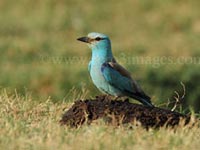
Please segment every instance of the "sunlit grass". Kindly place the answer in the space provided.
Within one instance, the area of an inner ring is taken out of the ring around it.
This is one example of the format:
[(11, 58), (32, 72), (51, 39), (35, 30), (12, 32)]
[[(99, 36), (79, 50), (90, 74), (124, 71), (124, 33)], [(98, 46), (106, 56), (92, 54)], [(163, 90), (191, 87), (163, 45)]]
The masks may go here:
[(85, 125), (77, 129), (61, 126), (59, 124), (59, 120), (65, 109), (69, 108), (73, 104), (68, 102), (61, 102), (53, 103), (51, 98), (34, 100), (27, 92), (26, 97), (20, 96), (17, 92), (13, 95), (9, 94), (6, 90), (2, 90), (0, 96), (0, 136), (0, 145), (1, 149), (41, 149), (74, 149), (103, 149), (149, 149), (181, 149), (185, 150), (190, 149), (198, 149), (199, 145), (199, 140), (200, 130), (198, 126), (190, 127), (185, 127), (181, 126), (175, 130), (162, 128), (157, 130), (151, 129), (148, 131), (138, 126), (131, 129), (126, 126), (122, 126), (116, 127), (105, 125), (101, 120), (89, 126)]

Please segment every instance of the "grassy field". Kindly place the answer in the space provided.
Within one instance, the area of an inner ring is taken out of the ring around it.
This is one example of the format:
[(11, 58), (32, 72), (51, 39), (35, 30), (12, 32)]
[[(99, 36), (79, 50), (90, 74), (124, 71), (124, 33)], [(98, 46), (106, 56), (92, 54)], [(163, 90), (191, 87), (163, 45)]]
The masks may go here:
[(133, 149), (196, 149), (200, 146), (198, 140), (200, 136), (200, 128), (195, 128), (191, 129), (185, 128), (175, 131), (162, 129), (148, 132), (140, 128), (135, 129), (130, 131), (123, 127), (115, 128), (109, 127), (105, 127), (102, 123), (88, 127), (86, 126), (77, 130), (60, 127), (58, 123), (60, 117), (63, 112), (62, 108), (69, 107), (76, 99), (90, 97), (101, 94), (94, 86), (91, 81), (88, 72), (87, 67), (91, 54), (89, 48), (76, 40), (78, 37), (86, 35), (93, 31), (105, 33), (111, 38), (113, 51), (116, 58), (122, 64), (130, 71), (135, 79), (141, 84), (143, 88), (152, 98), (154, 104), (164, 107), (168, 100), (174, 101), (175, 92), (183, 93), (181, 82), (185, 85), (186, 93), (183, 103), (183, 107), (177, 110), (186, 113), (192, 108), (196, 113), (199, 113), (200, 103), (200, 41), (200, 15), (199, 11), (200, 1), (196, 0), (154, 0), (150, 1), (144, 0), (130, 0), (118, 1), (114, 0), (106, 1), (88, 0), (87, 2), (82, 0), (18, 0), (17, 2), (13, 0), (0, 0), (0, 7), (0, 116), (0, 149), (67, 149), (76, 149), (80, 148), (87, 149)]
[(157, 149), (165, 150), (169, 149), (174, 150), (179, 149), (186, 150), (190, 149), (195, 150), (199, 148), (200, 128), (197, 126), (192, 128), (180, 126), (177, 130), (167, 129), (163, 128), (156, 130), (151, 129), (147, 131), (141, 127), (137, 127), (130, 129), (125, 126), (114, 127), (112, 126), (107, 126), (101, 121), (95, 123), (90, 126), (84, 125), (83, 127), (76, 129), (71, 129), (67, 127), (63, 127), (59, 126), (59, 121), (64, 109), (66, 109), (72, 104), (67, 102), (52, 103), (51, 99), (41, 100), (34, 101), (30, 95), (22, 97), (17, 94), (13, 95), (9, 95), (5, 90), (0, 93), (0, 150), (11, 150), (9, 149), (17, 150), (53, 150), (57, 149), (62, 150), (80, 150), (78, 149), (87, 150), (102, 150), (107, 149), (111, 150), (136, 149), (140, 150), (147, 149), (153, 150)]

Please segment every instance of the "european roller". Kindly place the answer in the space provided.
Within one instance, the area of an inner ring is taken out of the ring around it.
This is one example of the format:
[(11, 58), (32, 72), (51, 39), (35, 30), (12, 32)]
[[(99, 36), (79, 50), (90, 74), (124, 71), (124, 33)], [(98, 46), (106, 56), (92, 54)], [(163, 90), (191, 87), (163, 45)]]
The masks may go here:
[(77, 40), (87, 43), (87, 44), (92, 50), (92, 57), (90, 63), (89, 61), (88, 69), (92, 80), (96, 87), (102, 92), (106, 94), (116, 96), (116, 97), (127, 96), (137, 100), (143, 104), (150, 107), (154, 107), (151, 102), (150, 97), (144, 93), (144, 92), (138, 84), (131, 76), (129, 72), (116, 61), (112, 53), (111, 44), (109, 37), (104, 34), (100, 33), (99, 33), (94, 32), (90, 33), (85, 37), (78, 38)]

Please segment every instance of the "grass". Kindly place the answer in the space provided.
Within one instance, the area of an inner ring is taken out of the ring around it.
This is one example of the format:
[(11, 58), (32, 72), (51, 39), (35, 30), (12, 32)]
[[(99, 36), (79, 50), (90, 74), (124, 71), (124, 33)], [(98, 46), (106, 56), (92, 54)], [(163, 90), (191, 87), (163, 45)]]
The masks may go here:
[(200, 130), (198, 126), (192, 127), (194, 128), (180, 126), (177, 130), (167, 129), (163, 128), (156, 130), (151, 129), (148, 131), (139, 126), (129, 130), (128, 127), (124, 126), (115, 127), (106, 125), (101, 121), (95, 123), (90, 126), (85, 125), (81, 128), (75, 129), (60, 126), (59, 123), (60, 118), (64, 111), (62, 110), (69, 108), (72, 103), (66, 102), (53, 103), (51, 99), (41, 100), (34, 100), (28, 93), (24, 98), (16, 93), (15, 95), (9, 94), (6, 90), (2, 90), (0, 96), (0, 146), (2, 150), (5, 149), (18, 149), (22, 150), (28, 149), (32, 150), (39, 149), (47, 150), (60, 149), (58, 150), (67, 149), (93, 149), (97, 150), (108, 149), (148, 149), (181, 149), (185, 150), (192, 149), (196, 149), (200, 146), (199, 142)]

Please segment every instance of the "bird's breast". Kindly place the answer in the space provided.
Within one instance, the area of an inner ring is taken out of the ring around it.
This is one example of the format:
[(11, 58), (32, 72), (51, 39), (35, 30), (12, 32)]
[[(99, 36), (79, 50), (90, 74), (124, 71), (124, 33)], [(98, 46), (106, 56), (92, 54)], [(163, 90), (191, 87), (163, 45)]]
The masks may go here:
[(92, 62), (91, 65), (90, 75), (95, 85), (98, 85), (103, 83), (104, 81), (105, 83), (105, 80), (101, 71), (101, 67), (102, 63), (94, 62)]
[(98, 89), (104, 93), (117, 96), (122, 95), (120, 91), (117, 89), (116, 89), (106, 81), (104, 77), (102, 72), (101, 71), (101, 67), (103, 63), (95, 62), (91, 62), (90, 75), (93, 82)]
[(91, 62), (91, 64), (90, 75), (93, 82), (98, 89), (104, 93), (108, 93), (106, 92), (110, 90), (109, 89), (110, 86), (108, 82), (107, 83), (101, 71), (101, 67), (103, 63), (97, 61), (95, 62)]

